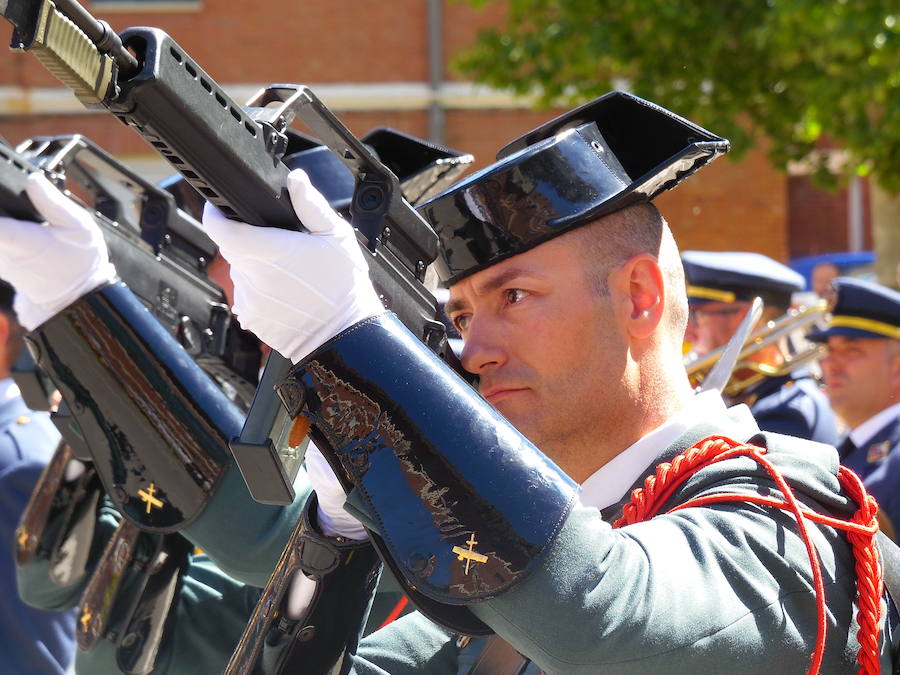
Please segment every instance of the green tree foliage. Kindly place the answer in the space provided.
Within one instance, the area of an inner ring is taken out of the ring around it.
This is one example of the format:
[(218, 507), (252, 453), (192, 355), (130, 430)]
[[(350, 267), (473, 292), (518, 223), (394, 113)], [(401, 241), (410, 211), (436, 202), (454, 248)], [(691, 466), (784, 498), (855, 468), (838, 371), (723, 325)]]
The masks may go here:
[[(584, 101), (621, 86), (673, 110), (730, 139), (738, 156), (762, 136), (769, 139), (772, 162), (783, 169), (791, 159), (811, 162), (819, 179), (829, 180), (820, 148), (838, 146), (850, 155), (844, 171), (874, 175), (889, 192), (900, 193), (900, 0), (632, 0), (508, 0), (507, 25), (481, 32), (475, 44), (456, 58), (456, 69), (480, 82), (538, 98), (544, 105), (569, 104)], [(485, 4), (493, 0), (469, 0), (473, 5)]]

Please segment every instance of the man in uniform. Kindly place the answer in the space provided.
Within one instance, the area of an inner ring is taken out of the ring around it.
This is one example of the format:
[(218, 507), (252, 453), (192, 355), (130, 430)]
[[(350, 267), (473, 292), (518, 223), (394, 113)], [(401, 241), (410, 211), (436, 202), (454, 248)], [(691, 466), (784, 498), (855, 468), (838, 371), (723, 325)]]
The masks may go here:
[[(524, 654), (534, 672), (732, 672), (848, 670), (856, 661), (853, 554), (842, 535), (826, 527), (799, 534), (792, 516), (740, 502), (788, 492), (765, 473), (789, 475), (795, 497), (814, 510), (874, 522), (841, 495), (834, 448), (761, 431), (743, 406), (728, 412), (715, 392), (693, 396), (679, 358), (687, 314), (682, 267), (668, 226), (648, 200), (724, 150), (713, 136), (658, 108), (623, 94), (613, 94), (556, 121), (509, 148), (503, 159), (420, 209), (442, 238), (450, 296), (446, 311), (465, 340), (461, 363), (479, 382), (480, 401), (379, 308), (350, 228), (330, 211), (301, 174), (288, 178), (295, 209), (310, 233), (256, 231), (208, 210), (204, 223), (241, 278), (235, 289), (235, 310), (242, 322), (298, 365), (279, 390), (290, 414), (309, 416), (338, 485), (350, 491), (345, 509), (356, 515), (420, 609), (444, 630), (413, 614), (361, 641), (352, 672), (522, 672)], [(670, 464), (648, 483), (635, 508), (627, 508), (628, 494), (662, 462), (694, 448), (672, 471), (710, 452), (750, 452), (747, 442), (764, 449), (769, 469), (744, 456), (706, 465), (686, 483), (667, 486)], [(886, 627), (883, 613), (864, 611), (860, 660), (872, 673), (888, 665), (890, 638), (874, 639), (870, 626)], [(803, 542), (807, 534), (826, 560), (829, 592), (814, 593), (816, 569)], [(451, 632), (484, 635), (492, 630), (516, 648), (505, 649), (496, 637), (471, 654)], [(331, 527), (341, 515), (319, 504), (318, 517), (326, 535), (353, 538), (353, 528)], [(616, 530), (611, 527), (666, 511), (695, 497), (692, 507)], [(313, 482), (317, 494), (335, 492), (320, 475)], [(662, 509), (644, 509), (649, 494), (656, 491)], [(516, 434), (504, 417), (547, 456)]]
[(11, 375), (11, 368), (23, 347), (22, 330), (12, 310), (13, 291), (10, 285), (0, 281), (0, 543), (0, 572), (5, 590), (0, 608), (0, 630), (4, 637), (0, 650), (0, 661), (7, 672), (60, 674), (66, 671), (74, 655), (74, 634), (75, 618), (73, 612), (48, 612), (35, 609), (22, 602), (15, 591), (16, 586), (13, 548), (15, 531), (33, 489), (59, 441), (59, 435), (46, 413), (28, 410)]
[(823, 261), (814, 266), (811, 273), (811, 289), (819, 298), (830, 298), (833, 292), (832, 282), (836, 278), (840, 276), (840, 270), (835, 264), (827, 261)]
[(826, 393), (834, 410), (850, 430), (839, 448), (842, 463), (858, 474), (878, 501), (883, 513), (889, 518), (893, 531), (900, 525), (900, 398), (900, 293), (875, 283), (851, 278), (839, 278), (834, 283), (837, 299), (826, 329), (811, 334), (810, 339), (827, 344), (827, 356), (821, 361)]
[[(854, 553), (838, 530), (804, 524), (777, 507), (782, 495), (817, 511), (870, 524), (875, 517), (842, 492), (833, 448), (760, 431), (745, 408), (728, 411), (714, 392), (694, 397), (681, 364), (681, 345), (687, 314), (682, 267), (670, 231), (649, 200), (727, 149), (727, 142), (645, 101), (616, 92), (540, 130), (496, 164), (421, 209), (443, 239), (450, 291), (449, 314), (466, 341), (461, 362), (479, 381), (480, 398), (389, 315), (384, 315), (351, 227), (334, 213), (301, 172), (291, 173), (287, 186), (306, 233), (248, 227), (209, 212), (204, 222), (235, 272), (235, 310), (245, 326), (299, 365), (279, 389), (290, 414), (311, 416), (322, 455), (307, 459), (317, 498), (309, 500), (303, 531), (332, 562), (309, 572), (327, 578), (364, 547), (367, 533), (419, 608), (443, 628), (413, 613), (351, 647), (344, 668), (358, 673), (500, 672), (494, 659), (520, 661), (519, 652), (545, 672), (753, 672), (852, 669), (857, 658)], [(890, 636), (877, 593), (863, 596), (861, 660), (871, 672), (889, 665)], [(702, 441), (688, 458), (673, 463), (673, 472), (701, 456), (704, 466), (685, 483), (660, 477), (643, 513), (625, 507), (631, 489), (666, 461)], [(283, 639), (320, 642), (327, 629), (295, 613), (278, 621)], [(455, 634), (486, 635), (493, 631), (507, 641), (471, 641)], [(102, 287), (73, 302), (87, 313)], [(334, 595), (308, 595), (310, 604), (337, 603)], [(280, 672), (308, 672), (299, 660)], [(681, 511), (665, 513), (692, 498), (702, 499)], [(827, 591), (812, 546), (820, 550)], [(41, 335), (58, 320), (53, 318), (34, 332)], [(627, 526), (611, 527), (621, 511)]]
[[(759, 253), (695, 251), (684, 251), (682, 256), (687, 282), (688, 301), (694, 321), (693, 350), (701, 357), (726, 344), (748, 312), (754, 297), (762, 297), (764, 308), (759, 325), (779, 318), (790, 308), (792, 293), (803, 290), (804, 284), (802, 276), (778, 262)], [(838, 440), (835, 418), (812, 373), (804, 366), (787, 373), (765, 377), (741, 390), (734, 398), (748, 405), (761, 429), (791, 435), (832, 445)], [(747, 358), (761, 368), (778, 368), (784, 363), (784, 353), (779, 344), (772, 343), (758, 350)], [(751, 375), (752, 371), (739, 369), (735, 376), (740, 377)]]

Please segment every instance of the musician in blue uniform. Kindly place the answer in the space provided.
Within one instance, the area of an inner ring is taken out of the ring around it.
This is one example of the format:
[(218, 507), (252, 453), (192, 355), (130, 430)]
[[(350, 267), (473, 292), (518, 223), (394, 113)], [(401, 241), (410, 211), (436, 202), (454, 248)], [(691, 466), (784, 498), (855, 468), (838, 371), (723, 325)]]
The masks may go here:
[[(687, 290), (694, 332), (693, 349), (699, 357), (725, 345), (745, 316), (754, 297), (761, 297), (765, 304), (760, 325), (783, 316), (790, 306), (792, 293), (802, 290), (805, 285), (802, 276), (785, 266), (761, 254), (741, 252), (684, 251), (682, 257), (688, 284)], [(815, 379), (807, 367), (800, 367), (786, 373), (763, 377), (740, 391), (734, 398), (748, 405), (761, 429), (834, 445), (838, 439), (835, 418)], [(763, 347), (747, 358), (758, 368), (777, 368), (782, 365), (784, 356), (778, 344)], [(738, 365), (735, 375), (740, 378), (751, 373)]]
[(826, 329), (810, 334), (810, 340), (825, 343), (828, 351), (822, 362), (825, 392), (834, 410), (850, 430), (839, 448), (842, 463), (856, 472), (879, 503), (883, 514), (889, 517), (893, 530), (900, 526), (900, 390), (900, 293), (877, 284), (850, 278), (839, 278), (833, 282), (837, 299)]
[(0, 579), (5, 590), (0, 605), (0, 634), (4, 635), (0, 647), (0, 663), (5, 673), (65, 673), (74, 655), (74, 614), (42, 611), (28, 606), (17, 596), (13, 550), (14, 533), (35, 484), (58, 443), (59, 435), (46, 413), (29, 410), (11, 376), (11, 367), (23, 346), (21, 329), (12, 311), (13, 288), (4, 282), (0, 282), (0, 544)]

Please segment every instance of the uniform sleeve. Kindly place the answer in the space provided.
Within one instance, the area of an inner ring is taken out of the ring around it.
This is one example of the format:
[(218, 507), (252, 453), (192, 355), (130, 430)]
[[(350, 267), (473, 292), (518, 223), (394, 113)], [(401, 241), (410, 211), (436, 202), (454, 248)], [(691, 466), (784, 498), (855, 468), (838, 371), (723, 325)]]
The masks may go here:
[(456, 636), (434, 624), (416, 611), (400, 618), (362, 640), (349, 672), (354, 675), (409, 675), (425, 673), (432, 675), (455, 675), (458, 671), (458, 650), (455, 643)]
[[(261, 592), (258, 588), (247, 586), (227, 576), (204, 555), (194, 556), (184, 575), (171, 620), (158, 652), (153, 675), (173, 675), (185, 673), (219, 673), (223, 671), (240, 637)], [(118, 673), (115, 645), (106, 640), (100, 640), (90, 653), (79, 652), (76, 658), (76, 673)]]
[(109, 500), (104, 497), (101, 501), (98, 510), (97, 521), (88, 561), (87, 572), (83, 578), (69, 586), (60, 586), (52, 582), (49, 575), (49, 559), (34, 559), (25, 567), (17, 567), (16, 578), (19, 593), (24, 602), (34, 607), (47, 610), (63, 610), (73, 608), (79, 603), (81, 596), (106, 545), (119, 523), (120, 516)]
[(809, 420), (802, 410), (791, 406), (781, 406), (783, 407), (770, 408), (763, 411), (754, 411), (754, 416), (761, 430), (800, 438), (811, 439), (813, 432), (813, 427)]
[(0, 572), (6, 592), (0, 607), (0, 631), (4, 638), (0, 650), (0, 659), (6, 672), (63, 673), (71, 660), (73, 650), (74, 616), (70, 613), (41, 611), (22, 603), (15, 591), (15, 567), (13, 549), (14, 533), (26, 504), (43, 468), (43, 462), (25, 459), (5, 463), (0, 474), (0, 538), (3, 545), (0, 550), (3, 556)]
[(760, 400), (751, 410), (761, 430), (810, 440), (835, 446), (839, 439), (835, 417), (825, 397), (819, 390), (814, 380), (807, 378), (796, 380), (793, 386), (783, 389), (775, 395)]
[[(548, 673), (717, 672), (761, 673), (776, 667), (777, 672), (806, 672), (816, 639), (816, 619), (809, 559), (789, 516), (752, 506), (723, 506), (689, 509), (616, 530), (603, 522), (596, 510), (580, 507), (571, 514), (541, 569), (517, 590), (472, 607), (475, 614)], [(848, 633), (852, 564), (847, 548), (831, 534), (816, 532), (813, 536), (821, 556), (831, 605), (828, 620), (830, 635), (822, 672), (839, 672), (852, 666), (857, 643)]]
[(294, 484), (296, 497), (291, 505), (277, 506), (261, 504), (252, 498), (236, 465), (231, 464), (212, 498), (200, 516), (183, 531), (184, 535), (200, 548), (228, 575), (251, 586), (264, 587), (302, 513), (311, 492), (305, 473), (301, 470)]

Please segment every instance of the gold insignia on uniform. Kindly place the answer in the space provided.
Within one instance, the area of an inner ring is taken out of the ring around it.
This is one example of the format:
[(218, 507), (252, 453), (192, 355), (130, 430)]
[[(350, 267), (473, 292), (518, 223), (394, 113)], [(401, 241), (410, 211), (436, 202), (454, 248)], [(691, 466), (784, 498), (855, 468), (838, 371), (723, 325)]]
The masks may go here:
[(164, 505), (163, 501), (154, 496), (156, 492), (155, 484), (152, 481), (150, 485), (146, 490), (139, 490), (137, 493), (141, 500), (147, 504), (146, 512), (147, 514), (151, 513), (152, 507), (160, 508)]
[(17, 418), (16, 423), (19, 425), (25, 425), (30, 423), (31, 419), (28, 415), (22, 415)]
[(891, 441), (887, 440), (880, 443), (873, 444), (868, 448), (866, 459), (868, 463), (875, 463), (885, 458), (889, 454), (891, 447)]
[(26, 546), (29, 536), (27, 530), (23, 528), (19, 530), (19, 533), (17, 539), (18, 544), (19, 548), (23, 548)]
[(474, 546), (478, 543), (475, 536), (473, 532), (466, 542), (470, 548), (466, 549), (453, 545), (452, 552), (456, 554), (459, 561), (466, 560), (465, 572), (466, 576), (469, 572), (471, 563), (487, 563), (488, 557), (474, 551)]
[(87, 632), (89, 627), (90, 622), (93, 617), (89, 607), (85, 606), (83, 609), (82, 614), (80, 621), (83, 631)]

